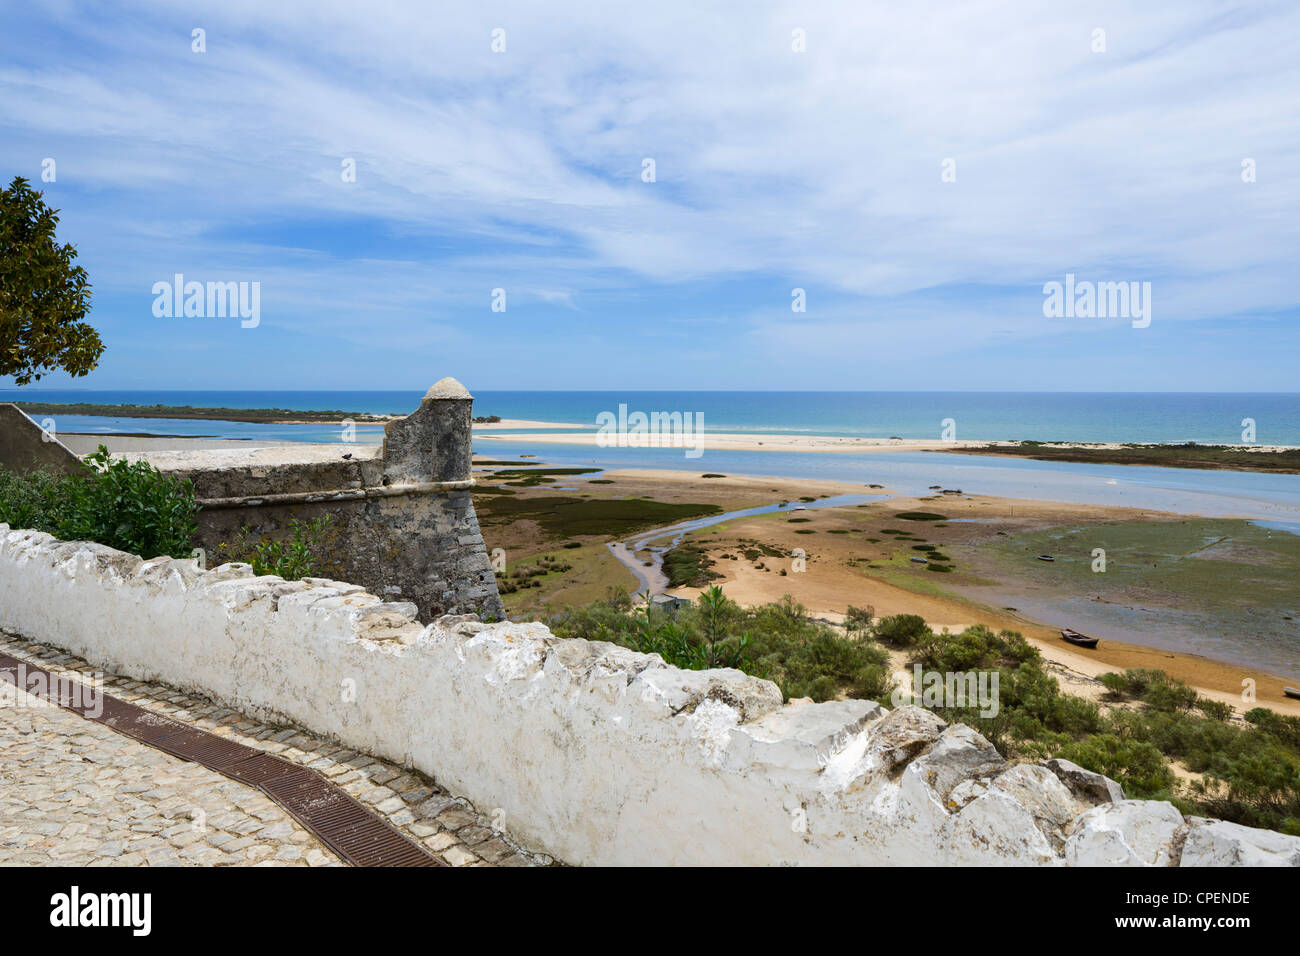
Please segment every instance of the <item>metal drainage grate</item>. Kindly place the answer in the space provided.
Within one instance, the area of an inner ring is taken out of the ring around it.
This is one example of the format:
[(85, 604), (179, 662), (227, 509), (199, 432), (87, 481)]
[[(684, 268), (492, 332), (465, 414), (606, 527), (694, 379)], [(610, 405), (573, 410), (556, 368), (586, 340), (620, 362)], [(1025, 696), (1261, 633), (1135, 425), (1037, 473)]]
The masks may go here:
[(187, 725), (110, 696), (100, 694), (101, 709), (96, 715), (84, 704), (74, 706), (50, 679), (49, 671), (0, 652), (0, 679), (18, 685), (18, 669), (46, 676), (44, 698), (125, 735), (185, 760), (195, 762), (240, 782), (260, 789), (349, 864), (356, 866), (443, 866), (447, 865), (389, 823), (312, 770), (297, 765), (269, 753)]

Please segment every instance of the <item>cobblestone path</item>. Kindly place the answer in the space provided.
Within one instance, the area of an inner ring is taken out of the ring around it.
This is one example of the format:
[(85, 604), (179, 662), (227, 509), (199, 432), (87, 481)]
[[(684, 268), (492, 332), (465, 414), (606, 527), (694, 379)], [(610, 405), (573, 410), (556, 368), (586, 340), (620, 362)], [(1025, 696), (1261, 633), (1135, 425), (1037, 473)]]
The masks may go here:
[[(20, 706), (0, 706), (0, 865), (343, 865), (333, 853), (264, 794), (195, 763), (180, 760), (78, 715), (22, 693), (10, 698)], [(315, 769), (452, 865), (532, 865), (551, 861), (522, 853), (492, 829), (488, 819), (423, 775), (349, 750), (291, 727), (268, 726), (204, 699), (105, 673), (102, 692), (172, 718)], [(0, 632), (0, 651), (55, 672), (95, 673), (83, 660)]]

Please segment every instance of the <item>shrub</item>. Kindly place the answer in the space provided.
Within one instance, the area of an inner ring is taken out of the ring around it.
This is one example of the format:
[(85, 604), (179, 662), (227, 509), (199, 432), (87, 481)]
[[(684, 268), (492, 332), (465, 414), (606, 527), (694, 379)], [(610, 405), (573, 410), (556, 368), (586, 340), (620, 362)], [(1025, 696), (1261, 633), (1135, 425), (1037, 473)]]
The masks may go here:
[(1115, 698), (1130, 696), (1140, 700), (1157, 710), (1173, 712), (1185, 712), (1198, 705), (1200, 699), (1194, 690), (1181, 681), (1171, 678), (1160, 669), (1127, 669), (1123, 675), (1111, 673), (1100, 675), (1099, 679), (1106, 687), (1110, 695)]
[(916, 646), (925, 640), (930, 639), (933, 635), (924, 619), (918, 615), (897, 615), (880, 619), (875, 624), (871, 632), (876, 640), (888, 645), (904, 648)]
[(1245, 720), (1263, 732), (1271, 736), (1292, 750), (1300, 752), (1300, 717), (1279, 714), (1266, 708), (1254, 708), (1245, 714)]
[(710, 580), (720, 577), (719, 573), (710, 570), (714, 562), (703, 547), (695, 544), (683, 544), (668, 551), (663, 555), (662, 568), (668, 579), (668, 587), (699, 587), (704, 585)]
[(0, 468), (0, 522), (7, 523), (14, 529), (29, 528), (53, 533), (57, 525), (56, 509), (62, 486), (68, 479), (45, 472), (37, 472), (22, 476)]
[(1253, 735), (1243, 735), (1229, 751), (1213, 755), (1203, 783), (1192, 786), (1202, 806), (1213, 815), (1249, 826), (1280, 827), (1300, 818), (1300, 771), (1295, 754), (1266, 738)]
[(1199, 701), (1196, 692), (1181, 681), (1167, 679), (1150, 684), (1143, 696), (1143, 701), (1156, 710), (1178, 713), (1190, 710)]
[(16, 527), (31, 527), (70, 541), (80, 540), (100, 543), (147, 559), (163, 555), (186, 559), (192, 555), (198, 507), (191, 483), (161, 472), (146, 462), (112, 459), (102, 444), (95, 453), (85, 458), (85, 470), (70, 476), (53, 476), (40, 472), (23, 477), (7, 473), (0, 480), (0, 520)]
[(248, 543), (249, 532), (247, 528), (241, 529), (241, 551), (256, 575), (277, 575), (288, 581), (294, 581), (314, 575), (316, 564), (316, 552), (330, 519), (329, 514), (324, 514), (305, 524), (295, 518), (290, 521), (290, 538), (286, 541), (275, 539)]
[(1060, 755), (1086, 768), (1113, 778), (1124, 787), (1126, 795), (1131, 798), (1150, 798), (1168, 795), (1174, 783), (1174, 775), (1166, 765), (1163, 754), (1154, 745), (1142, 741), (1124, 740), (1112, 734), (1097, 734), (1061, 748)]
[(984, 625), (975, 625), (956, 635), (935, 635), (926, 628), (930, 640), (917, 645), (920, 650), (917, 660), (929, 669), (945, 671), (965, 671), (1005, 666), (1017, 667), (1023, 663), (1029, 663), (1035, 666), (1041, 666), (1041, 655), (1018, 632), (1004, 631), (996, 633)]
[(1127, 691), (1127, 681), (1123, 675), (1110, 672), (1099, 675), (1098, 679), (1107, 690), (1107, 697), (1116, 700), (1121, 699)]
[(852, 635), (860, 637), (869, 636), (871, 632), (875, 616), (875, 608), (869, 605), (865, 608), (860, 608), (850, 605), (847, 609), (844, 624), (847, 631)]
[(804, 608), (791, 598), (754, 608), (740, 608), (715, 586), (701, 594), (693, 606), (681, 609), (671, 618), (657, 608), (645, 607), (630, 615), (627, 603), (616, 595), (586, 607), (569, 609), (549, 619), (551, 630), (559, 636), (610, 641), (646, 653), (659, 653), (666, 662), (683, 668), (734, 667), (752, 675), (774, 680), (787, 698), (808, 696), (821, 701), (842, 695), (876, 700), (889, 691), (888, 658), (884, 651), (865, 640), (843, 636), (827, 625), (809, 620)]
[(1197, 700), (1196, 707), (1208, 718), (1219, 721), (1227, 721), (1231, 719), (1234, 713), (1234, 709), (1230, 703), (1202, 698)]

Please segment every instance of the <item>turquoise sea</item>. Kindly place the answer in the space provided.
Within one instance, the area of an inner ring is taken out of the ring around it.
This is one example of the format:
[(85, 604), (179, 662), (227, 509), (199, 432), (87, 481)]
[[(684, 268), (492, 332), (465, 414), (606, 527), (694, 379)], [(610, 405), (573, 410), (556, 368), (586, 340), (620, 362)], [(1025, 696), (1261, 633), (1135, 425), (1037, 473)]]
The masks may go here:
[[(475, 414), (594, 425), (598, 414), (626, 404), (631, 411), (678, 411), (702, 414), (705, 429), (715, 431), (939, 439), (946, 419), (953, 419), (957, 440), (1000, 440), (1239, 443), (1245, 419), (1253, 420), (1260, 444), (1300, 445), (1300, 393), (897, 392), (893, 391), (807, 392), (698, 391), (475, 391)], [(213, 391), (107, 390), (31, 387), (0, 389), (0, 400), (189, 405), (247, 408), (276, 407), (298, 410), (404, 413), (416, 408), (423, 391)], [(212, 422), (144, 424), (138, 418), (112, 430), (320, 441), (309, 430)]]
[[(475, 396), (475, 415), (594, 425), (597, 414), (626, 404), (630, 410), (702, 413), (705, 430), (937, 439), (945, 417), (955, 419), (957, 439), (989, 439), (1233, 443), (1241, 441), (1242, 419), (1253, 418), (1259, 443), (1300, 445), (1300, 394), (825, 392), (549, 392), (481, 391)], [(1144, 508), (1188, 514), (1242, 517), (1300, 534), (1300, 476), (1224, 471), (1068, 463), (910, 451), (823, 454), (750, 451), (705, 451), (701, 458), (686, 459), (681, 449), (603, 448), (490, 439), (481, 434), (475, 440), (476, 451), (498, 458), (529, 454), (558, 465), (679, 469), (884, 484), (904, 494), (921, 494), (934, 484), (989, 495)], [(417, 407), (420, 391), (121, 391), (30, 388), (0, 390), (0, 402), (20, 397), (25, 400), (402, 413)], [(338, 425), (282, 426), (199, 420), (111, 418), (55, 415), (57, 432), (126, 433), (321, 442), (341, 441)], [(383, 434), (380, 426), (357, 426), (357, 441), (378, 442)]]

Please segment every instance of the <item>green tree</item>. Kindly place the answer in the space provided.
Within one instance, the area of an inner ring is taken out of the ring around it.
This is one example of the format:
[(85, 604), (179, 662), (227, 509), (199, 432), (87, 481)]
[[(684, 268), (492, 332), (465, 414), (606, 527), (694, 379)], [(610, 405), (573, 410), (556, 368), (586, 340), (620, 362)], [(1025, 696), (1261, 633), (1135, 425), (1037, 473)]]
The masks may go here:
[(16, 177), (7, 189), (0, 190), (0, 375), (12, 375), (18, 385), (25, 385), (58, 368), (76, 376), (83, 376), (95, 367), (105, 348), (97, 332), (83, 320), (90, 306), (91, 291), (86, 271), (74, 263), (78, 251), (70, 244), (60, 244), (54, 239), (58, 216), (24, 178)]

